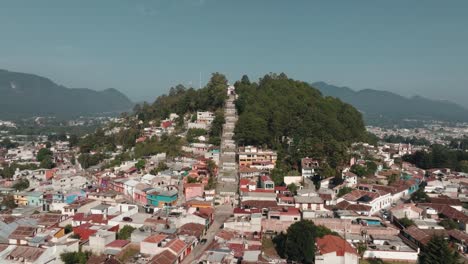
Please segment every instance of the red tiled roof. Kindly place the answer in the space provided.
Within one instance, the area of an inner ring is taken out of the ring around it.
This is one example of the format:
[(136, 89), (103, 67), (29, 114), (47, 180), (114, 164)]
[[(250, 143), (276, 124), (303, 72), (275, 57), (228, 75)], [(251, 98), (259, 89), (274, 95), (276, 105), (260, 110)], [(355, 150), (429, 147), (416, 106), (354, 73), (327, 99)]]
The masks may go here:
[(115, 240), (106, 245), (106, 247), (121, 248), (125, 247), (126, 245), (130, 243), (130, 241), (126, 240)]
[(197, 237), (201, 237), (205, 228), (205, 226), (201, 224), (193, 223), (189, 223), (182, 225), (179, 229), (179, 230), (178, 234), (183, 235), (191, 235)]
[(429, 207), (434, 209), (438, 211), (438, 212), (446, 217), (451, 219), (460, 221), (464, 223), (468, 223), (468, 216), (462, 212), (459, 211), (446, 204), (425, 203), (421, 203), (417, 205), (420, 207)]
[(325, 254), (336, 252), (337, 257), (338, 256), (344, 256), (345, 252), (352, 254), (357, 255), (356, 251), (348, 242), (341, 238), (336, 236), (330, 235), (326, 235), (322, 238), (318, 238), (316, 239), (317, 249), (322, 255)]
[(461, 200), (447, 197), (431, 197), (430, 200), (431, 203), (438, 204), (443, 204), (453, 206), (462, 206)]
[(143, 242), (153, 243), (157, 243), (156, 244), (161, 242), (169, 236), (161, 234), (155, 234), (157, 235), (153, 235), (148, 237), (143, 240)]
[(165, 247), (170, 249), (178, 255), (180, 255), (187, 246), (182, 240), (178, 239), (174, 239), (167, 243)]
[(150, 264), (174, 264), (176, 261), (177, 260), (177, 256), (173, 254), (170, 250), (165, 250), (159, 254), (155, 256), (151, 259)]
[(336, 207), (342, 210), (362, 211), (369, 211), (371, 210), (371, 206), (369, 206), (361, 204), (352, 204), (346, 201), (342, 201), (336, 205)]

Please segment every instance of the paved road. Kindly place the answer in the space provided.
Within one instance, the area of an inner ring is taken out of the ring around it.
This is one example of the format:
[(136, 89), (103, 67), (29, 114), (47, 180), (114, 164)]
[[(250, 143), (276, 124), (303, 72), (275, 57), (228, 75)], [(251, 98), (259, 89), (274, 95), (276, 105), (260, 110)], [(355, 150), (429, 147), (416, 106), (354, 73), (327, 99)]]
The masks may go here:
[(223, 224), (230, 216), (233, 212), (233, 208), (228, 205), (222, 205), (215, 208), (215, 218), (212, 224), (203, 238), (207, 239), (206, 243), (197, 245), (194, 249), (180, 264), (192, 264), (197, 263), (198, 260), (213, 241), (216, 234), (220, 231)]

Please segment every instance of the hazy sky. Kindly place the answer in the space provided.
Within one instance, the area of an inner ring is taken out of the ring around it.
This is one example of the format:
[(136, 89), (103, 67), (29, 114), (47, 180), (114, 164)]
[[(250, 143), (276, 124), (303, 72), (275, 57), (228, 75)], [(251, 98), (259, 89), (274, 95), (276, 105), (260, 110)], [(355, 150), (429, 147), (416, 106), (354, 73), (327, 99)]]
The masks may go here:
[(0, 68), (42, 75), (69, 87), (87, 87), (100, 90), (111, 86), (120, 90), (134, 100), (153, 100), (155, 96), (167, 91), (169, 87), (178, 83), (198, 85), (200, 71), (205, 83), (211, 72), (218, 71), (226, 74), (230, 80), (236, 80), (246, 72), (253, 80), (268, 72), (285, 72), (291, 77), (307, 81), (324, 81), (357, 89), (370, 88), (394, 91), (404, 95), (418, 94), (434, 98), (456, 100), (462, 104), (468, 95), (468, 0), (393, 0), (389, 1), (361, 0), (286, 1), (266, 0), (146, 0), (83, 0), (75, 1), (53, 0), (0, 0)]

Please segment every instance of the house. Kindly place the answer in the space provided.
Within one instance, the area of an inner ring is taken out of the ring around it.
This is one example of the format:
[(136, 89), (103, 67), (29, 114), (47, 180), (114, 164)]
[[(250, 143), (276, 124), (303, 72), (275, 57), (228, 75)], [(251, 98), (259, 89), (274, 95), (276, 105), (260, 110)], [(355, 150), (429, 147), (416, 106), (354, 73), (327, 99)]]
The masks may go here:
[[(338, 202), (337, 207), (341, 202), (346, 202), (360, 207), (359, 211), (365, 215), (372, 215), (382, 209), (390, 207), (392, 202), (392, 197), (390, 193), (382, 190), (372, 189), (371, 187), (367, 189), (356, 189), (342, 197), (337, 200)], [(354, 210), (349, 208), (345, 210)], [(365, 208), (361, 206), (367, 207), (363, 210)], [(339, 209), (344, 209), (343, 207)], [(345, 203), (342, 205), (346, 205)]]
[(204, 189), (204, 185), (200, 183), (188, 183), (184, 185), (184, 194), (186, 201), (188, 201), (196, 197), (203, 197)]
[(103, 253), (106, 248), (107, 245), (116, 240), (116, 232), (109, 231), (105, 230), (98, 230), (98, 231), (89, 237), (89, 246), (88, 250), (89, 250), (97, 254)]
[(123, 183), (124, 187), (124, 195), (128, 196), (129, 197), (134, 197), (135, 188), (139, 182), (135, 180), (131, 179), (127, 181), (126, 181)]
[(378, 235), (374, 234), (370, 235), (371, 241), (368, 245), (363, 255), (363, 259), (381, 259), (382, 261), (395, 262), (416, 263), (418, 258), (419, 248), (414, 244), (405, 242), (402, 238), (396, 235)]
[(308, 178), (312, 177), (316, 175), (320, 166), (320, 165), (319, 161), (308, 157), (301, 159), (301, 165), (302, 171), (301, 175), (306, 178)]
[(152, 264), (173, 264), (178, 263), (178, 256), (175, 255), (172, 251), (168, 250), (165, 250), (160, 253), (156, 255), (151, 259), (149, 263)]
[(167, 243), (168, 236), (163, 234), (156, 234), (148, 237), (144, 239), (144, 240), (140, 242), (140, 251), (142, 254), (155, 255), (156, 255), (162, 252), (164, 247)]
[(9, 244), (26, 245), (28, 244), (29, 239), (30, 239), (36, 235), (37, 231), (37, 227), (31, 226), (19, 226), (8, 236)]
[(345, 240), (337, 236), (329, 235), (325, 235), (324, 237), (316, 239), (316, 248), (317, 252), (315, 258), (315, 264), (327, 264), (331, 263), (336, 264), (345, 264), (343, 263), (352, 264), (357, 264), (359, 261), (359, 256), (355, 248), (354, 248)]
[(424, 210), (411, 203), (407, 204), (403, 203), (392, 208), (390, 210), (392, 217), (399, 219), (403, 218), (414, 219), (418, 219), (422, 217), (422, 214)]
[(299, 208), (301, 210), (308, 210), (321, 211), (326, 210), (324, 207), (324, 203), (322, 199), (318, 196), (294, 196), (294, 198), (295, 208)]
[(262, 161), (270, 162), (273, 164), (273, 168), (276, 163), (277, 157), (277, 153), (271, 150), (263, 150), (253, 146), (247, 146), (239, 148), (238, 158), (239, 156), (239, 166), (245, 166), (249, 167), (255, 162), (264, 162)]
[(171, 189), (173, 190), (164, 190), (160, 188), (156, 189), (154, 189), (147, 192), (147, 200), (148, 204), (157, 207), (171, 206), (175, 204), (177, 202), (178, 194), (177, 190)]
[(274, 181), (268, 176), (265, 175), (260, 177), (260, 182), (261, 188), (265, 189), (266, 190), (274, 190), (275, 186)]

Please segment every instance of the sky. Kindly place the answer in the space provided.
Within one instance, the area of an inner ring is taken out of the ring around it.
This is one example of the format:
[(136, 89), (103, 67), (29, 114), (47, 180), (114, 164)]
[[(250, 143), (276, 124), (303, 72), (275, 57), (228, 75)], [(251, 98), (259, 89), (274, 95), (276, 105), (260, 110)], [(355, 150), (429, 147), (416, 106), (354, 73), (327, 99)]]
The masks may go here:
[(246, 73), (253, 81), (270, 72), (284, 72), (290, 77), (310, 82), (322, 81), (355, 89), (369, 88), (396, 92), (405, 96), (420, 95), (431, 98), (453, 100), (468, 107), (468, 33), (468, 0), (398, 0), (386, 1), (364, 0), (292, 0), (113, 0), (84, 0), (74, 1), (52, 0), (0, 0), (0, 69), (38, 74), (68, 87), (102, 90), (110, 87), (118, 89), (135, 101), (151, 101), (178, 83), (198, 88), (200, 72), (205, 84), (212, 72), (223, 72), (232, 83)]

